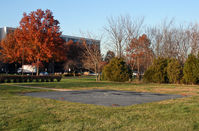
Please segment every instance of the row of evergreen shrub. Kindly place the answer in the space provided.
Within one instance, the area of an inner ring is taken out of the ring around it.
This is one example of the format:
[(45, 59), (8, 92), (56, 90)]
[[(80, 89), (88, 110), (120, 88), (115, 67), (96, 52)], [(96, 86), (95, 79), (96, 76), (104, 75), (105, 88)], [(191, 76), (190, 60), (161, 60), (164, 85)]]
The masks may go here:
[(0, 78), (0, 83), (9, 83), (14, 82), (12, 83), (23, 82), (34, 82), (32, 81), (39, 82), (52, 82), (56, 80), (58, 82), (60, 81), (62, 77), (60, 76), (49, 75), (47, 76), (35, 76), (31, 75), (27, 76), (17, 75), (1, 75)]
[(176, 59), (166, 58), (158, 58), (154, 60), (152, 65), (149, 67), (147, 71), (145, 71), (144, 77), (144, 81), (148, 82), (163, 83), (177, 83), (194, 84), (198, 84), (199, 82), (199, 58), (192, 54), (190, 54), (184, 64), (180, 62)]

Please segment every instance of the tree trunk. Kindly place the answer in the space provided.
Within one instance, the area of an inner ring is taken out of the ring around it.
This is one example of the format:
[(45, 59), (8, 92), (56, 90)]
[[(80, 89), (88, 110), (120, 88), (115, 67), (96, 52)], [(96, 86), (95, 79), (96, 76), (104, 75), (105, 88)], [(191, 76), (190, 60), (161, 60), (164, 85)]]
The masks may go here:
[(76, 76), (75, 71), (74, 69), (73, 73), (73, 77), (75, 77)]
[(36, 74), (38, 77), (39, 73), (39, 58), (37, 58), (37, 70)]
[(15, 73), (17, 73), (17, 63), (13, 64), (15, 65)]
[(22, 59), (21, 68), (21, 75), (25, 74), (24, 73), (23, 66), (23, 61)]
[(101, 76), (98, 72), (98, 81), (100, 81)]
[(36, 74), (38, 77), (39, 73), (39, 65), (37, 65), (37, 72)]
[(98, 77), (97, 70), (97, 64), (95, 62), (95, 69), (96, 81), (98, 81)]
[(140, 65), (139, 61), (140, 62), (138, 57), (138, 63), (137, 61), (138, 65), (137, 63), (138, 73), (138, 80), (140, 81), (141, 80), (140, 73)]
[(23, 52), (22, 57), (22, 76), (24, 73), (23, 67), (24, 63), (24, 43), (23, 45), (23, 50), (22, 54)]
[(52, 69), (52, 73), (54, 74), (55, 73), (54, 70), (54, 66), (55, 64), (53, 59), (52, 66), (53, 64)]

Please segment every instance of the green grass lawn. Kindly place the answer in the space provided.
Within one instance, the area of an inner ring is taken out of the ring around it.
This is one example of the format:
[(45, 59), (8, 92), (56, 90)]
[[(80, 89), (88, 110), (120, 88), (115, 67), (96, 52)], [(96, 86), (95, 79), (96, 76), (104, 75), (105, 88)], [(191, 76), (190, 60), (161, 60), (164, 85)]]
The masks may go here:
[(102, 81), (96, 82), (94, 78), (92, 79), (84, 79), (79, 78), (81, 79), (62, 79), (61, 82), (47, 82), (41, 83), (43, 82), (21, 83), (17, 85), (23, 85), (35, 87), (43, 87), (63, 89), (83, 90), (88, 89), (100, 89), (119, 90), (126, 90), (142, 92), (149, 92), (162, 93), (177, 94), (194, 95), (198, 95), (199, 93), (199, 86), (195, 85), (189, 85), (169, 84), (159, 84), (151, 83), (153, 84), (147, 83), (137, 83), (139, 84), (126, 82), (124, 83), (118, 82), (114, 82)]
[(178, 99), (135, 105), (123, 107), (109, 107), (75, 103), (63, 101), (58, 101), (49, 99), (35, 98), (21, 95), (26, 92), (41, 91), (48, 91), (46, 90), (17, 87), (15, 87), (11, 84), (0, 84), (0, 130), (16, 130), (22, 131), (33, 130), (37, 131), (42, 130), (52, 131), (57, 130), (59, 131), (64, 130), (84, 130), (88, 131), (99, 130), (119, 130), (123, 131), (130, 130), (171, 130), (199, 130), (199, 86), (191, 85), (190, 86), (184, 85), (156, 84), (136, 84), (130, 83), (100, 82), (96, 82), (92, 79), (63, 79), (60, 83), (56, 82), (50, 83), (20, 83), (20, 85), (24, 85), (44, 87), (74, 89), (74, 90), (85, 89), (103, 89), (126, 90), (146, 92), (154, 92), (176, 94), (192, 95), (188, 97)]

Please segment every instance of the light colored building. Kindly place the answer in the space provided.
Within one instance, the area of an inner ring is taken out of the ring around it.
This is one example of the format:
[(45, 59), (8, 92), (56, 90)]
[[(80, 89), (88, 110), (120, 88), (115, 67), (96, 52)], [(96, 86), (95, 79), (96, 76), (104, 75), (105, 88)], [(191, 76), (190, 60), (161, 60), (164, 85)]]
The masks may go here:
[(83, 41), (84, 40), (85, 40), (87, 44), (93, 44), (91, 43), (100, 44), (100, 40), (95, 40), (86, 38), (73, 36), (65, 35), (61, 35), (61, 38), (65, 40), (67, 42), (71, 40), (74, 42), (78, 42), (82, 43)]
[[(92, 43), (99, 45), (100, 48), (100, 40), (95, 40), (86, 38), (73, 36), (65, 35), (61, 35), (61, 38), (65, 40), (67, 42), (71, 40), (74, 42), (77, 42), (82, 43), (83, 40), (85, 40), (87, 44), (94, 44)], [(0, 41), (4, 38), (5, 38), (8, 33), (9, 35), (9, 33), (14, 31), (16, 28), (8, 27), (4, 26), (6, 27), (0, 28)]]
[(15, 29), (16, 28), (8, 27), (4, 26), (6, 27), (0, 28), (0, 41), (4, 38), (5, 38), (8, 33), (9, 35), (9, 33), (14, 31)]
[(98, 47), (100, 51), (100, 40), (91, 39), (87, 38), (80, 37), (65, 35), (61, 35), (61, 38), (65, 40), (67, 42), (71, 40), (76, 43), (77, 42), (79, 42), (81, 44), (84, 42), (82, 41), (87, 41), (85, 42), (89, 45), (94, 44), (96, 44)]

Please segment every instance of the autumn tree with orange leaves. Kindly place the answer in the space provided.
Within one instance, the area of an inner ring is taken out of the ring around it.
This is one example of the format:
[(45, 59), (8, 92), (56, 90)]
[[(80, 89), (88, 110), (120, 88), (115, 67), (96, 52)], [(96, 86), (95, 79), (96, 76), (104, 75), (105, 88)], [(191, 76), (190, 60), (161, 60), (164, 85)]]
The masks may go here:
[(25, 61), (32, 64), (34, 63), (37, 67), (37, 76), (39, 72), (39, 68), (42, 63), (43, 62), (56, 61), (65, 60), (66, 58), (64, 54), (65, 54), (64, 47), (64, 40), (60, 37), (61, 35), (59, 24), (58, 20), (54, 19), (54, 17), (51, 11), (49, 10), (42, 11), (41, 9), (36, 10), (38, 11), (34, 11), (28, 14), (24, 13), (22, 19), (21, 19), (19, 28), (15, 31), (17, 35), (15, 36), (17, 42), (20, 47), (21, 52), (23, 52), (22, 56)]
[(21, 54), (20, 50), (18, 49), (20, 48), (16, 41), (15, 37), (13, 32), (9, 34), (1, 41), (0, 45), (1, 49), (0, 50), (1, 56), (1, 60), (6, 63), (8, 62), (9, 63), (13, 63), (21, 60), (20, 54)]
[(138, 38), (138, 39), (136, 38), (132, 39), (131, 43), (128, 45), (126, 51), (127, 51), (128, 63), (129, 64), (130, 64), (133, 69), (133, 70), (137, 70), (138, 74), (138, 78), (140, 78), (141, 74), (141, 72), (143, 73), (150, 64), (152, 61), (153, 53), (150, 47), (150, 41), (144, 33), (143, 35)]
[(5, 63), (14, 63), (15, 67), (16, 70), (17, 68), (17, 63), (21, 63), (21, 59), (22, 61), (21, 56), (20, 47), (17, 43), (16, 41), (15, 34), (16, 33), (12, 32), (6, 36), (0, 43), (0, 47), (1, 61)]

